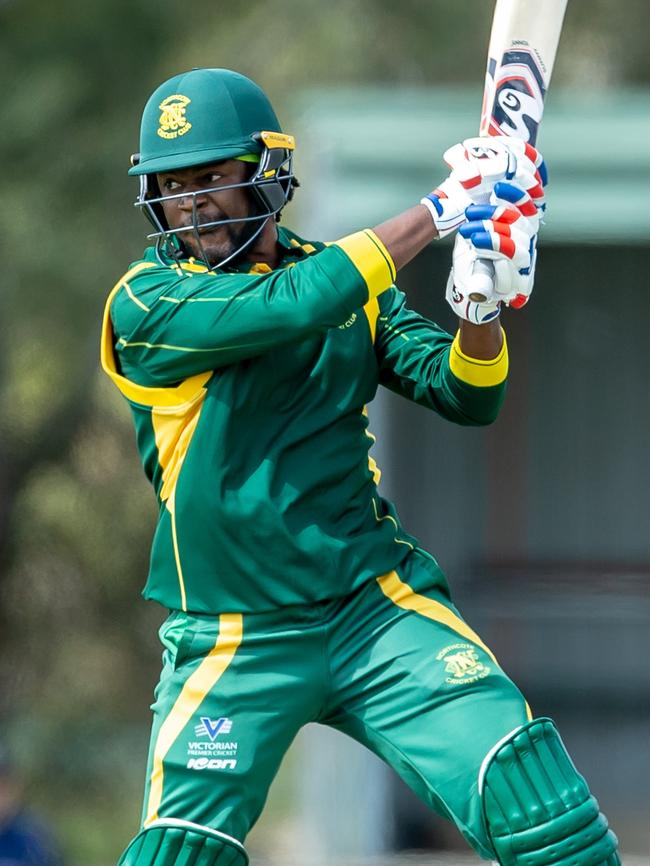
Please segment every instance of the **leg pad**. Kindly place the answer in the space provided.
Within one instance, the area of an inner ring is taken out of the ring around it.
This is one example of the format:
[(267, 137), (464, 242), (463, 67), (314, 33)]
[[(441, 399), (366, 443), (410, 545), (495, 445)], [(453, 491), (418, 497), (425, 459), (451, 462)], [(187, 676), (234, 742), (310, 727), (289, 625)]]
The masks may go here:
[(118, 866), (248, 866), (248, 857), (242, 844), (234, 838), (213, 829), (189, 822), (170, 818), (153, 822), (146, 827), (135, 837), (121, 857)]
[(554, 723), (549, 719), (537, 719), (513, 732), (487, 755), (482, 768), (479, 781), (486, 827), (501, 866), (618, 866), (617, 840), (583, 778), (577, 772), (560, 738)]

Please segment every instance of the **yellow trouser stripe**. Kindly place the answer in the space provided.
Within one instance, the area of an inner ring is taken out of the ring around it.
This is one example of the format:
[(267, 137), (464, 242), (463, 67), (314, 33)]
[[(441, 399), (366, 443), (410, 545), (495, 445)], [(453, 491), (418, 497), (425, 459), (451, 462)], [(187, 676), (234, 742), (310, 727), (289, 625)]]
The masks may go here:
[(219, 618), (219, 633), (215, 645), (196, 670), (187, 680), (169, 715), (161, 727), (155, 746), (145, 826), (158, 819), (158, 811), (162, 799), (164, 770), (163, 762), (170, 749), (202, 702), (229, 666), (241, 642), (243, 629), (241, 614), (221, 614)]
[(385, 595), (395, 604), (404, 609), (413, 611), (431, 620), (441, 623), (482, 648), (497, 665), (498, 663), (494, 655), (470, 627), (447, 607), (441, 603), (420, 594), (415, 593), (411, 587), (400, 579), (396, 572), (394, 571), (377, 578), (378, 584)]

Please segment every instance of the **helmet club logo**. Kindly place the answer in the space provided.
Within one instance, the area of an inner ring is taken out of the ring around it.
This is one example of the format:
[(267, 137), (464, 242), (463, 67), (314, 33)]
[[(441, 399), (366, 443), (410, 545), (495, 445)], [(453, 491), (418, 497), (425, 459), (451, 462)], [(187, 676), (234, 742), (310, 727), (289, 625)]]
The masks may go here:
[(161, 111), (157, 133), (161, 138), (172, 140), (184, 135), (192, 128), (192, 124), (188, 120), (186, 116), (186, 109), (191, 101), (188, 97), (179, 94), (175, 94), (166, 98), (160, 103), (159, 107)]

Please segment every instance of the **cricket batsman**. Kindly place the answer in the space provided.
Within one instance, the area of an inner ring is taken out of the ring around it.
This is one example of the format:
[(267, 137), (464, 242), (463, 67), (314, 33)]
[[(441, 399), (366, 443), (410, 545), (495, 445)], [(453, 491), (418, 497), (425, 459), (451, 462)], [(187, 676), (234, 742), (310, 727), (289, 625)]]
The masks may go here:
[[(141, 181), (137, 203), (151, 222), (153, 243), (116, 284), (105, 305), (101, 364), (130, 405), (144, 471), (155, 489), (159, 510), (145, 595), (171, 611), (160, 630), (165, 659), (155, 698), (141, 830), (124, 851), (120, 866), (246, 866), (245, 838), (260, 813), (280, 761), (301, 726), (316, 721), (344, 732), (383, 758), (432, 809), (452, 821), (480, 856), (504, 866), (618, 866), (617, 841), (550, 719), (535, 717), (492, 653), (457, 610), (439, 565), (400, 524), (396, 510), (379, 492), (366, 409), (380, 384), (457, 424), (484, 425), (494, 421), (504, 396), (509, 360), (500, 309), (525, 305), (532, 288), (545, 167), (536, 149), (512, 139), (469, 139), (445, 152), (450, 176), (403, 214), (330, 243), (304, 239), (278, 223), (296, 185), (292, 165), (295, 142), (281, 127), (265, 93), (247, 77), (225, 69), (196, 69), (166, 80), (149, 98), (142, 117), (140, 148), (129, 172)], [(397, 272), (435, 239), (458, 229), (446, 298), (460, 319), (455, 337), (409, 308), (395, 284)]]

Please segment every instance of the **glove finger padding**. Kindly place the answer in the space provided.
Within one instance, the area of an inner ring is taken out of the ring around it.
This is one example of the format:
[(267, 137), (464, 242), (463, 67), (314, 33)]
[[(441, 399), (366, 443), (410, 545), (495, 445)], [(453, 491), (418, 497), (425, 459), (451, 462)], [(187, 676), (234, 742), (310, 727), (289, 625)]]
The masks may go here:
[(455, 239), (453, 257), (453, 266), (450, 272), (446, 289), (446, 300), (459, 317), (476, 324), (482, 324), (496, 318), (500, 311), (500, 301), (492, 298), (484, 302), (472, 300), (471, 294), (487, 295), (494, 283), (496, 276), (493, 262), (479, 260), (476, 251), (469, 240), (458, 234)]
[(547, 185), (548, 181), (548, 171), (544, 160), (540, 152), (532, 145), (520, 139), (514, 138), (507, 138), (506, 140), (511, 151), (517, 156), (519, 165), (532, 173), (543, 187)]
[[(529, 263), (520, 267), (519, 272), (520, 279), (516, 281), (519, 287), (518, 291), (513, 296), (505, 297), (501, 295), (503, 301), (511, 308), (518, 309), (526, 304), (533, 288), (535, 268), (537, 255), (537, 237), (542, 215), (545, 209), (545, 205), (535, 201), (530, 193), (536, 190), (529, 188), (528, 193), (515, 183), (497, 183), (491, 197), (492, 206), (496, 207), (500, 206), (518, 210), (523, 218), (513, 222), (515, 227), (529, 237), (528, 255)], [(523, 184), (527, 184), (527, 179), (523, 177)], [(503, 215), (499, 217), (500, 221), (504, 219)]]
[(488, 194), (496, 182), (514, 176), (517, 169), (516, 160), (507, 148), (487, 146), (483, 140), (475, 139), (482, 144), (467, 148), (467, 142), (456, 145), (444, 153), (443, 158), (452, 171), (452, 175), (473, 197), (478, 193)]
[(477, 256), (495, 261), (506, 260), (516, 269), (527, 269), (530, 265), (530, 245), (531, 235), (513, 225), (489, 221), (485, 221), (487, 227), (476, 230), (477, 223), (468, 223), (460, 227), (460, 234), (470, 242), (477, 252)]
[(466, 280), (464, 289), (476, 299), (498, 299), (516, 307), (515, 299), (522, 306), (531, 292), (537, 229), (539, 222), (538, 211), (527, 192), (514, 183), (504, 182), (496, 185), (489, 205), (471, 206), (465, 211), (469, 221), (460, 228), (461, 235), (469, 240), (479, 260), (489, 260), (500, 265), (494, 269), (494, 285), (485, 276), (485, 269), (473, 268), (475, 277)]
[[(532, 290), (535, 261), (535, 237), (531, 237), (515, 228), (503, 224), (503, 229), (510, 229), (511, 237), (506, 237), (498, 232), (476, 232), (465, 238), (467, 225), (463, 227), (456, 238), (453, 256), (453, 264), (447, 288), (447, 300), (458, 315), (474, 322), (488, 321), (498, 314), (501, 301), (516, 309), (526, 304)], [(508, 250), (488, 248), (503, 243), (508, 245)]]
[[(490, 204), (496, 205), (500, 204), (516, 208), (521, 215), (531, 220), (534, 227), (534, 231), (538, 231), (541, 214), (544, 208), (543, 197), (543, 190), (530, 175), (523, 174), (516, 182), (497, 182), (490, 196)], [(535, 199), (533, 194), (537, 195)]]
[(514, 309), (519, 309), (527, 303), (533, 288), (535, 271), (537, 256), (537, 234), (531, 239), (530, 248), (530, 258), (531, 262), (528, 269), (523, 271), (523, 274), (526, 278), (519, 293), (513, 298), (506, 300), (508, 306)]
[(513, 181), (527, 190), (533, 190), (532, 197), (542, 203), (544, 180), (547, 176), (545, 166), (540, 154), (531, 146), (516, 139), (489, 136), (469, 138), (445, 151), (443, 158), (452, 171), (451, 175), (471, 194), (473, 199), (478, 202), (487, 201), (487, 195), (498, 181)]
[(449, 148), (444, 154), (444, 158), (451, 170), (450, 176), (432, 192), (422, 198), (420, 202), (428, 208), (440, 238), (448, 235), (465, 222), (465, 212), (468, 206), (501, 203), (516, 207), (522, 215), (531, 218), (538, 217), (544, 201), (542, 176), (540, 172), (543, 162), (535, 149), (515, 139), (488, 137), (468, 139)]

